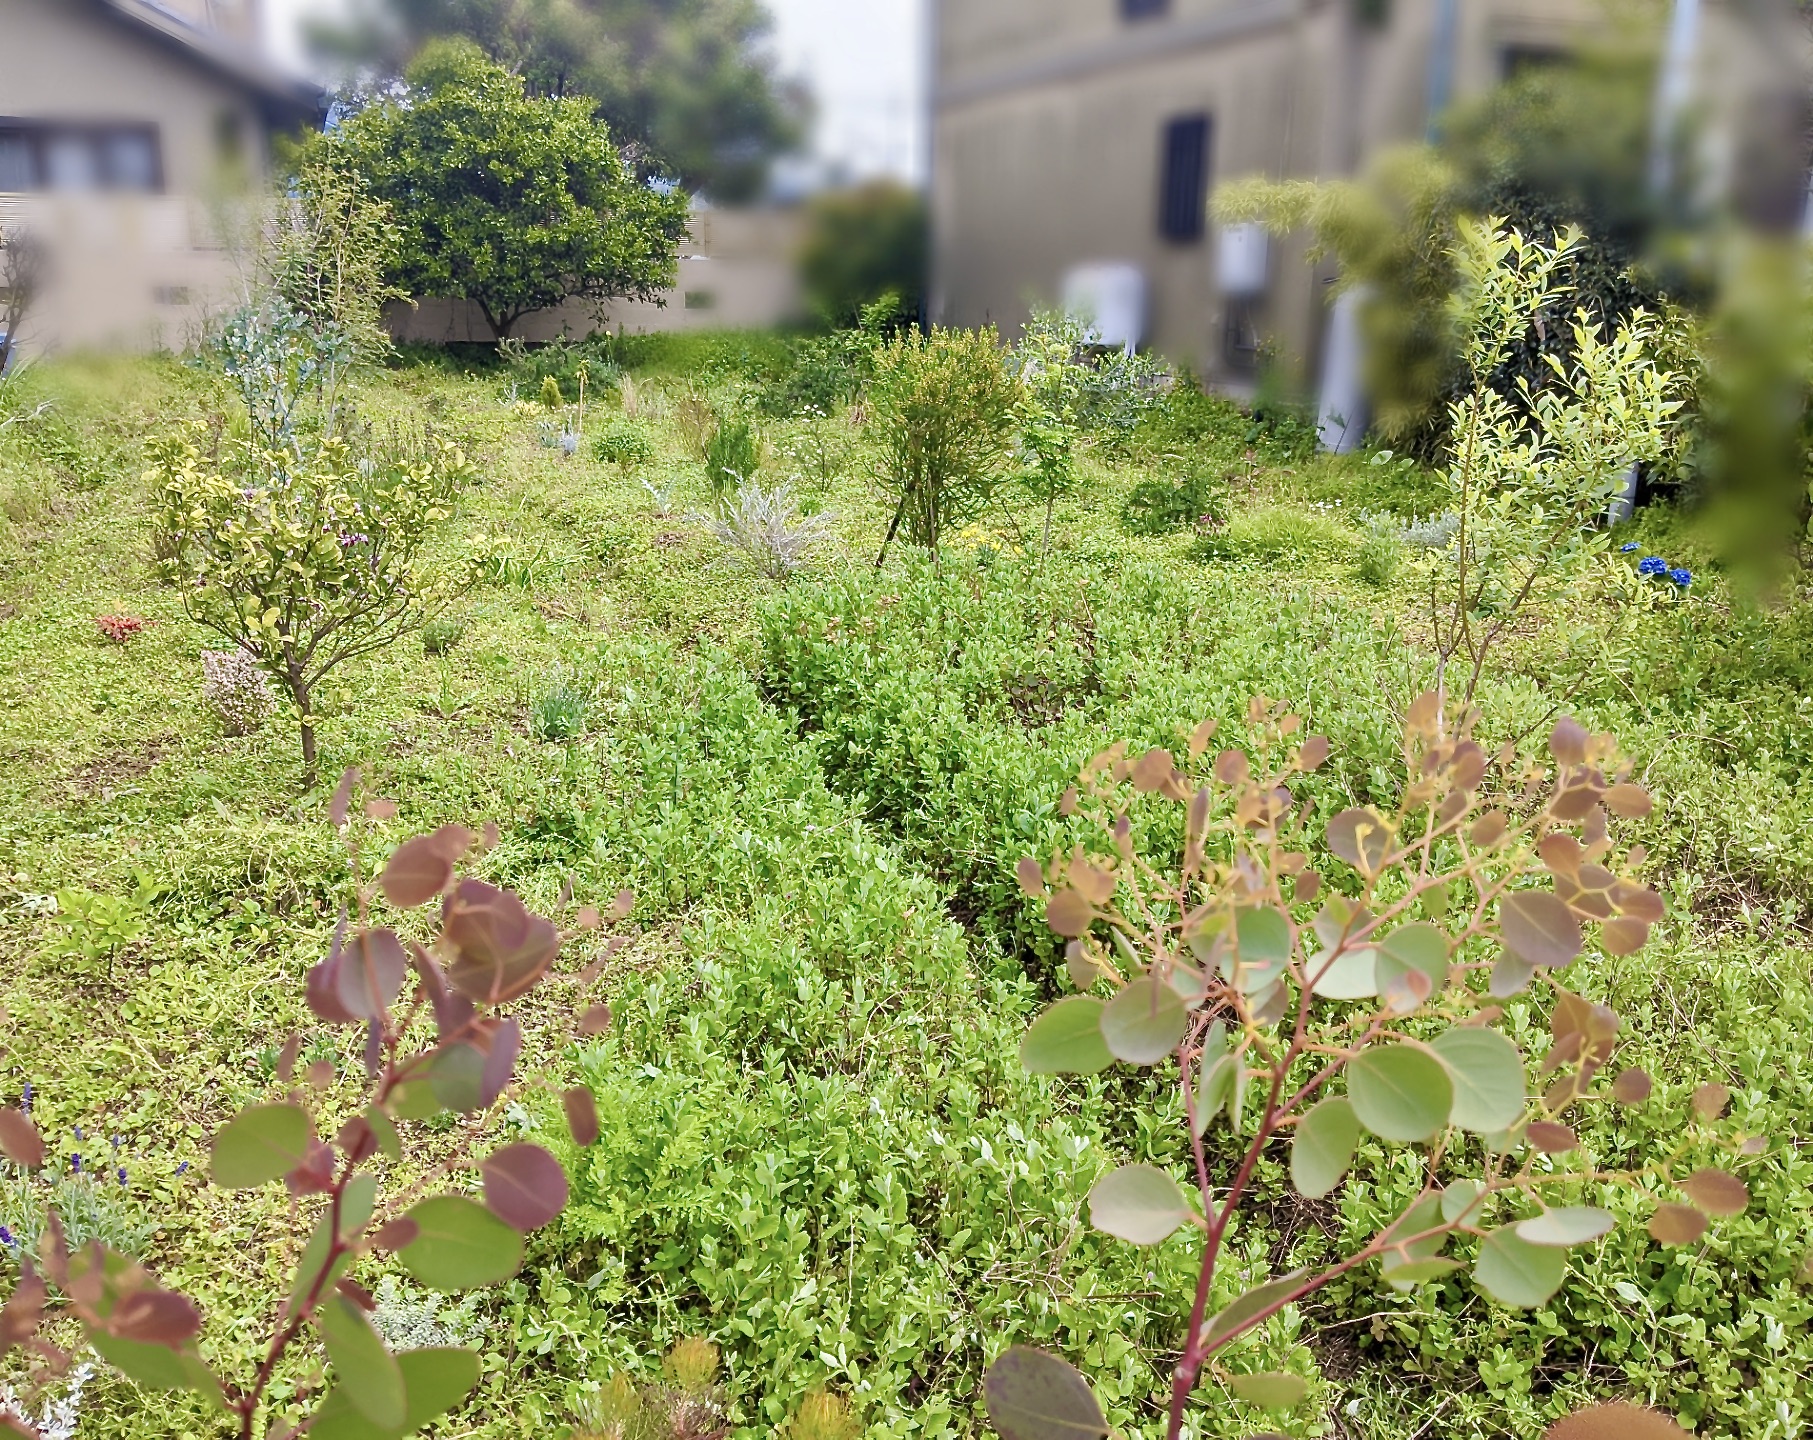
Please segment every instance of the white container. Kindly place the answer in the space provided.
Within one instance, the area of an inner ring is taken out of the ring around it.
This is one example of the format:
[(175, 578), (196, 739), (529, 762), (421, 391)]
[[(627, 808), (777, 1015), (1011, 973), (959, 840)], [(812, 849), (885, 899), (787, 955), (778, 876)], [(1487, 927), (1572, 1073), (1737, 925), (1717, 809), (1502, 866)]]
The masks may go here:
[(1145, 338), (1147, 303), (1147, 282), (1139, 266), (1124, 262), (1096, 262), (1075, 267), (1065, 274), (1062, 287), (1062, 304), (1065, 314), (1084, 323), (1091, 342), (1099, 346), (1135, 351)]
[(1248, 222), (1223, 226), (1219, 231), (1217, 247), (1217, 278), (1222, 295), (1229, 298), (1250, 299), (1263, 295), (1268, 288), (1269, 242), (1267, 231), (1262, 223)]

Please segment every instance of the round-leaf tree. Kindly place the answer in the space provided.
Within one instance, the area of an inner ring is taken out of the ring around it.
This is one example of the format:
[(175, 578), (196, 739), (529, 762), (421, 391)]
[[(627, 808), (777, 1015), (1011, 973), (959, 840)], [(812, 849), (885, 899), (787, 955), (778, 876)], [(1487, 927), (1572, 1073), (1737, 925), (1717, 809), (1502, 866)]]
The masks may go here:
[(356, 176), (374, 198), (389, 205), (402, 232), (392, 281), (412, 295), (472, 300), (499, 338), (506, 338), (524, 316), (574, 297), (599, 302), (618, 297), (655, 301), (677, 278), (677, 247), (687, 225), (687, 196), (639, 180), (586, 99), (532, 97), (519, 78), (464, 40), (434, 43), (409, 67), (402, 88), (363, 107), (318, 144)]

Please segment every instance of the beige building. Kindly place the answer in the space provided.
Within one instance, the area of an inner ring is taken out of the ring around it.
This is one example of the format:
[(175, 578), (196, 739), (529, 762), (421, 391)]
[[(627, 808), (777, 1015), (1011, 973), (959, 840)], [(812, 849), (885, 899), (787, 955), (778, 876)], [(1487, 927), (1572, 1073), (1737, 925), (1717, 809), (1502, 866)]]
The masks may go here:
[(42, 241), (49, 256), (44, 291), (20, 339), (27, 348), (180, 345), (206, 309), (231, 298), (241, 279), (225, 236), (234, 200), (261, 187), (268, 175), (272, 136), (319, 120), (321, 93), (270, 66), (256, 50), (259, 16), (252, 0), (0, 0), (0, 227), (28, 229)]
[(931, 189), (934, 230), (933, 314), (945, 323), (1019, 326), (1032, 304), (1103, 295), (1098, 309), (1143, 309), (1140, 339), (1232, 389), (1253, 384), (1266, 348), (1286, 371), (1315, 375), (1328, 325), (1328, 272), (1305, 264), (1302, 242), (1236, 226), (1220, 232), (1205, 213), (1212, 187), (1233, 176), (1330, 177), (1353, 173), (1382, 147), (1419, 138), (1449, 100), (1485, 89), (1518, 64), (1558, 52), (1599, 9), (1589, 0), (935, 0)]

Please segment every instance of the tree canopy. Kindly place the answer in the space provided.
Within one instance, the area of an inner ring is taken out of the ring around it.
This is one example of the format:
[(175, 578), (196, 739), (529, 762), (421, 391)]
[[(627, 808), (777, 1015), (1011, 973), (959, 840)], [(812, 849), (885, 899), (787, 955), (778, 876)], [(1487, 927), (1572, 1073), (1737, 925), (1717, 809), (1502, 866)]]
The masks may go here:
[(401, 232), (393, 282), (412, 295), (473, 300), (501, 339), (523, 316), (573, 297), (654, 299), (677, 279), (677, 244), (686, 230), (686, 195), (639, 180), (585, 98), (530, 95), (519, 78), (467, 40), (434, 42), (408, 67), (403, 87), (364, 106), (316, 144), (357, 175), (369, 194), (388, 205)]
[(532, 92), (549, 97), (586, 96), (620, 140), (634, 143), (650, 164), (723, 202), (747, 199), (762, 187), (769, 160), (800, 141), (807, 105), (802, 91), (781, 81), (762, 48), (772, 22), (759, 0), (369, 0), (377, 11), (358, 31), (334, 36), (338, 47), (397, 69), (422, 46), (437, 37), (467, 37), (523, 79)]

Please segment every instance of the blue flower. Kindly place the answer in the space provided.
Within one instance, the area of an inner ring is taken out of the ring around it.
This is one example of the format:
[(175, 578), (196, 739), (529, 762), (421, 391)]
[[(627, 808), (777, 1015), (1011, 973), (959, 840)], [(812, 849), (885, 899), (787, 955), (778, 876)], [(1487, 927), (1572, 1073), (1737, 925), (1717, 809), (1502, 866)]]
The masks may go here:
[(4, 1225), (0, 1225), (0, 1243), (12, 1248), (18, 1248), (19, 1243), (10, 1228)]
[(74, 1137), (79, 1141), (84, 1139), (83, 1129), (78, 1125), (73, 1128)]
[(81, 1170), (81, 1155), (78, 1153), (72, 1155), (72, 1173), (80, 1174)]
[(1669, 563), (1660, 556), (1648, 556), (1639, 563), (1638, 574), (1648, 577), (1657, 577), (1665, 575), (1669, 572)]
[(31, 1112), (33, 1093), (33, 1085), (27, 1081), (23, 1088), (22, 1097), (22, 1111), (29, 1116)]
[(118, 1183), (122, 1186), (127, 1185), (128, 1181), (127, 1169), (122, 1165), (116, 1172)]
[(1632, 553), (1636, 551), (1640, 548), (1637, 542), (1632, 541), (1624, 543), (1620, 548), (1621, 553)]
[(185, 1161), (180, 1163), (175, 1172), (179, 1176), (184, 1174), (190, 1169), (189, 1162)]
[(1692, 572), (1684, 568), (1674, 568), (1669, 573), (1669, 578), (1680, 588), (1684, 590), (1690, 587), (1693, 580)]

